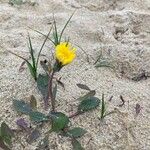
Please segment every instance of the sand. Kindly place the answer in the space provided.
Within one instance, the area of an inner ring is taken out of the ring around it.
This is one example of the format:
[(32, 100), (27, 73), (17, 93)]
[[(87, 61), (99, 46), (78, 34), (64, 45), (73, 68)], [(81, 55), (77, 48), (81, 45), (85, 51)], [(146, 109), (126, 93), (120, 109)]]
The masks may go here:
[[(44, 33), (47, 33), (52, 22), (54, 13), (60, 30), (64, 23), (75, 9), (77, 10), (66, 31), (66, 36), (70, 36), (71, 41), (84, 49), (90, 58), (88, 63), (86, 54), (78, 48), (77, 53), (77, 59), (71, 64), (65, 67), (57, 76), (62, 77), (62, 81), (65, 83), (66, 91), (59, 87), (57, 98), (57, 110), (71, 115), (72, 109), (75, 111), (79, 101), (75, 99), (86, 92), (76, 87), (76, 83), (82, 83), (87, 85), (92, 89), (96, 89), (97, 93), (96, 96), (101, 98), (102, 93), (104, 93), (107, 106), (107, 111), (109, 112), (115, 109), (116, 113), (110, 115), (105, 118), (103, 122), (98, 119), (100, 113), (100, 109), (95, 110), (84, 114), (76, 118), (71, 120), (73, 127), (77, 126), (85, 128), (87, 132), (81, 140), (83, 147), (87, 150), (150, 150), (150, 58), (150, 0), (69, 0), (47, 0), (27, 1), (23, 4), (18, 6), (13, 6), (9, 4), (7, 0), (1, 0), (0, 3), (0, 89), (0, 120), (8, 123), (10, 127), (17, 128), (15, 121), (19, 117), (12, 107), (12, 98), (23, 99), (28, 101), (28, 97), (33, 93), (38, 100), (39, 111), (43, 112), (43, 105), (41, 96), (36, 86), (27, 69), (20, 73), (18, 69), (22, 61), (6, 51), (10, 50), (23, 56), (28, 58), (27, 37), (29, 31), (34, 44), (35, 50), (38, 50), (44, 37), (29, 29), (29, 27), (39, 30)], [(50, 137), (49, 141), (51, 150), (71, 150), (71, 145), (67, 138), (62, 138), (54, 133)], [(106, 67), (95, 68), (93, 64), (101, 53), (104, 59), (113, 66), (113, 69)], [(38, 141), (30, 145), (25, 140), (25, 134), (20, 135), (21, 140), (25, 146), (24, 150), (35, 150)], [(16, 139), (13, 144), (13, 150), (23, 150), (21, 145)], [(51, 42), (47, 42), (46, 46), (43, 53), (50, 55)], [(141, 105), (142, 109), (137, 118), (135, 112), (135, 107), (137, 103)], [(118, 107), (121, 102), (120, 95), (122, 95), (125, 101), (125, 105)], [(143, 74), (147, 77), (136, 78)], [(111, 96), (113, 96), (111, 102), (108, 101)], [(43, 132), (47, 131), (44, 127)]]

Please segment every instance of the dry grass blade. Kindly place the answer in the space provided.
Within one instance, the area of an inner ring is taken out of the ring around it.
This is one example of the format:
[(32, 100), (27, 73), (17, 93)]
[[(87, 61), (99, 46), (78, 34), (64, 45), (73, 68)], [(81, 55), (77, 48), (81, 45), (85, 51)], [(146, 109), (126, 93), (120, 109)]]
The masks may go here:
[(83, 51), (82, 52), (86, 55), (86, 59), (88, 63), (90, 63), (90, 59), (89, 56), (83, 48), (77, 45), (75, 45), (79, 48), (81, 48), (79, 49)]

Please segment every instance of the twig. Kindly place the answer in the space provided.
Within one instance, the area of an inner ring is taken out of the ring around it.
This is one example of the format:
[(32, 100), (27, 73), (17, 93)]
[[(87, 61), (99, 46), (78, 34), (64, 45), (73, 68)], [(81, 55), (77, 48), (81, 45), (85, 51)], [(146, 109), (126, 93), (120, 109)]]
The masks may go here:
[(123, 103), (118, 106), (121, 107), (125, 104), (125, 101), (122, 95), (120, 95), (120, 98), (122, 102)]
[(88, 141), (86, 145), (88, 145), (92, 139), (92, 136)]
[(81, 112), (75, 112), (77, 113), (73, 113), (73, 114), (69, 116), (69, 118), (73, 118), (81, 114)]
[(108, 101), (112, 101), (113, 97), (114, 96), (111, 96)]

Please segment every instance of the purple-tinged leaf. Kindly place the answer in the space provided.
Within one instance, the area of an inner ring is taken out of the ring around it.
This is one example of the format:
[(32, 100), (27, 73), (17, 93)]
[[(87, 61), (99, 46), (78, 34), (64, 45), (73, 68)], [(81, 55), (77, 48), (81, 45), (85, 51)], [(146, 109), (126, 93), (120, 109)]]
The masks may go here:
[(41, 135), (39, 131), (40, 130), (35, 129), (35, 131), (34, 129), (28, 137), (27, 142), (31, 144), (33, 142), (37, 140)]
[(24, 118), (21, 118), (17, 120), (16, 123), (16, 124), (25, 130), (28, 130), (28, 124), (25, 120)]
[(84, 90), (86, 90), (91, 91), (89, 87), (87, 85), (81, 84), (77, 84), (78, 87)]

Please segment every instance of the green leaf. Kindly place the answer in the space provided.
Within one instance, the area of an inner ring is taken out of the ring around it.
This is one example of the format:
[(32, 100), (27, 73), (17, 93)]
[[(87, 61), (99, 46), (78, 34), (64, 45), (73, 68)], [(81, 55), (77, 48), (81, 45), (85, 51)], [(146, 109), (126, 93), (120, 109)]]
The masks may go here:
[(78, 138), (84, 135), (86, 132), (84, 129), (77, 127), (78, 128), (74, 128), (70, 130), (68, 130), (68, 134), (73, 137), (76, 138)]
[(78, 100), (81, 100), (82, 101), (90, 97), (93, 97), (96, 93), (96, 91), (94, 90), (89, 91), (86, 95), (85, 93), (85, 95), (78, 98)]
[(81, 102), (78, 107), (78, 111), (81, 112), (83, 112), (91, 110), (97, 107), (98, 106), (99, 106), (100, 101), (101, 100), (95, 97), (90, 97), (82, 101)]
[(14, 135), (14, 133), (12, 131), (4, 121), (1, 125), (1, 137), (6, 144), (11, 145), (11, 140)]
[(20, 5), (24, 2), (21, 0), (9, 0), (9, 3), (13, 5)]
[(72, 141), (73, 150), (84, 150), (84, 149), (81, 145), (78, 140), (74, 139)]
[(113, 68), (112, 64), (105, 60), (102, 60), (102, 61), (96, 64), (95, 66), (96, 68), (103, 67)]
[(13, 100), (13, 105), (16, 111), (19, 112), (23, 113), (24, 114), (28, 114), (32, 111), (30, 105), (21, 100)]
[(31, 111), (29, 115), (31, 120), (35, 122), (41, 122), (49, 120), (48, 119), (48, 117), (44, 114), (40, 112), (36, 111), (32, 112)]
[(52, 112), (48, 115), (50, 115), (52, 122), (52, 131), (57, 132), (61, 131), (63, 128), (64, 130), (65, 126), (66, 128), (69, 122), (69, 118), (64, 114), (60, 112)]
[(30, 100), (30, 107), (35, 110), (37, 109), (37, 101), (35, 97), (33, 96), (35, 95), (31, 95)]
[(48, 84), (49, 76), (48, 75), (40, 74), (39, 75), (37, 79), (37, 86), (43, 97), (43, 99), (45, 99), (47, 95), (48, 89)]

